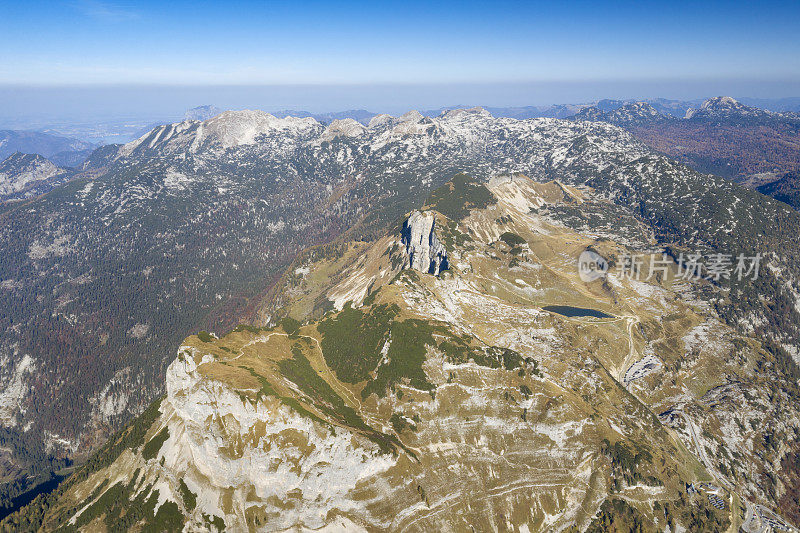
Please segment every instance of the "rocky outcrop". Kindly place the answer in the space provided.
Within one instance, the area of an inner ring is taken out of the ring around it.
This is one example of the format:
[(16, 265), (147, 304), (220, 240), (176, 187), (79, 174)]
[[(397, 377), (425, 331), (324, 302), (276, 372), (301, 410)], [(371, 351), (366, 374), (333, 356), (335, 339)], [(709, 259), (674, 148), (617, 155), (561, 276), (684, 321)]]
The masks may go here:
[(407, 261), (403, 268), (411, 268), (425, 273), (436, 274), (448, 268), (447, 252), (435, 234), (435, 218), (433, 212), (426, 212), (414, 211), (403, 225), (402, 234), (402, 242), (405, 246), (407, 257)]

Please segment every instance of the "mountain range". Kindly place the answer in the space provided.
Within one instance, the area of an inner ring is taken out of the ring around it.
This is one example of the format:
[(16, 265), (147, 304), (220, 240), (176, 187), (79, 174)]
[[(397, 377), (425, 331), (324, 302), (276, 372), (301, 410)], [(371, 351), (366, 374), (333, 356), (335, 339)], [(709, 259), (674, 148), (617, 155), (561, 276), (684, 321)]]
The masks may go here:
[(800, 169), (800, 117), (793, 113), (778, 113), (744, 105), (732, 98), (722, 96), (706, 100), (695, 108), (688, 108), (683, 119), (660, 112), (647, 102), (631, 102), (609, 107), (606, 112), (595, 106), (583, 108), (572, 120), (602, 121), (621, 126), (650, 147), (677, 159), (699, 171), (712, 173), (744, 183), (762, 184), (780, 179), (785, 173)]
[(16, 152), (31, 154), (37, 154), (47, 158), (56, 165), (70, 167), (79, 165), (85, 159), (95, 146), (87, 142), (59, 135), (36, 131), (0, 130), (0, 162)]
[[(279, 117), (258, 111), (227, 111), (211, 118), (158, 126), (133, 142), (96, 149), (66, 185), (0, 208), (0, 343), (4, 472), (18, 483), (3, 494), (12, 500), (33, 482), (22, 472), (37, 472), (39, 481), (71, 461), (84, 462), (57, 490), (8, 518), (6, 527), (147, 527), (160, 524), (198, 529), (360, 527), (367, 529), (493, 527), (557, 528), (569, 524), (598, 529), (631, 516), (655, 528), (701, 522), (711, 531), (735, 523), (768, 525), (767, 518), (798, 524), (798, 415), (800, 343), (800, 250), (796, 238), (800, 214), (778, 201), (714, 175), (702, 174), (648, 147), (622, 128), (603, 121), (499, 118), (478, 107), (429, 117), (417, 112), (373, 116), (366, 125), (348, 118), (322, 124), (313, 118)], [(763, 256), (758, 279), (669, 283), (662, 275), (641, 281), (612, 278), (587, 286), (577, 275), (577, 255), (591, 249), (616, 265), (630, 252), (673, 259), (692, 253)], [(654, 114), (643, 105), (611, 111), (620, 120)], [(451, 467), (461, 481), (439, 475)]]

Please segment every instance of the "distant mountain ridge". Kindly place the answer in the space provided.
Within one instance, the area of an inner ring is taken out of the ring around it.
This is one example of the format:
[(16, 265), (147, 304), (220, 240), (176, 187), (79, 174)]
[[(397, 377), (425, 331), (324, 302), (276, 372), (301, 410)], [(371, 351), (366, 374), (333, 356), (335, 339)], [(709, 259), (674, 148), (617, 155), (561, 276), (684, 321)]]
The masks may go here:
[(77, 166), (88, 156), (94, 146), (87, 142), (68, 137), (36, 131), (10, 130), (0, 130), (0, 160), (3, 160), (15, 152), (20, 152), (28, 154), (38, 154), (47, 158), (57, 165), (70, 166)]
[(201, 121), (209, 119), (224, 111), (212, 105), (203, 105), (187, 110), (184, 116), (184, 120), (199, 120)]
[(778, 115), (758, 108), (744, 105), (731, 97), (725, 96), (719, 96), (707, 100), (697, 109), (688, 109), (685, 118), (688, 119), (733, 119), (756, 118), (764, 119)]
[(307, 111), (289, 110), (282, 110), (271, 113), (278, 118), (287, 118), (291, 117), (300, 118), (312, 118), (318, 122), (324, 124), (329, 124), (336, 120), (351, 119), (366, 125), (372, 118), (378, 114), (373, 112), (362, 109), (349, 110), (334, 112), (315, 113)]
[(63, 183), (69, 179), (74, 172), (70, 169), (59, 167), (41, 155), (35, 154), (24, 154), (20, 152), (14, 152), (0, 163), (0, 202), (11, 199), (22, 199), (42, 194)]
[(730, 96), (719, 96), (705, 100), (697, 107), (687, 107), (683, 116), (658, 110), (656, 106), (664, 109), (663, 103), (645, 100), (641, 101), (603, 100), (592, 106), (586, 106), (570, 118), (577, 120), (600, 120), (616, 124), (650, 123), (656, 121), (666, 121), (671, 119), (700, 120), (709, 120), (718, 119), (738, 121), (752, 119), (784, 121), (793, 121), (796, 117), (790, 113), (777, 113), (745, 105)]
[[(481, 106), (496, 117), (514, 118), (520, 120), (535, 118), (571, 118), (585, 109), (594, 107), (605, 113), (612, 112), (624, 106), (645, 102), (660, 114), (669, 117), (684, 118), (689, 110), (697, 111), (705, 101), (715, 100), (674, 100), (663, 98), (641, 99), (602, 99), (592, 103), (575, 103), (501, 107), (499, 106)], [(325, 125), (335, 120), (350, 118), (366, 125), (371, 118), (381, 113), (361, 109), (341, 111), (321, 112), (312, 112), (303, 110), (283, 109), (270, 113), (279, 118), (295, 117), (302, 118), (310, 117)], [(742, 102), (752, 102), (751, 105), (771, 111), (800, 111), (800, 98), (794, 99), (790, 98), (779, 100), (745, 98)], [(184, 120), (206, 120), (224, 111), (214, 105), (204, 105), (188, 110), (184, 116)], [(421, 111), (423, 115), (434, 117), (451, 110), (471, 108), (475, 105), (453, 105)]]
[(623, 126), (627, 125), (648, 124), (670, 120), (672, 117), (664, 115), (658, 112), (653, 106), (646, 102), (632, 102), (616, 106), (610, 107), (608, 111), (603, 111), (600, 107), (594, 106), (585, 107), (578, 113), (569, 118), (573, 120), (584, 121), (601, 121)]
[(800, 116), (790, 112), (773, 112), (745, 105), (731, 97), (720, 96), (708, 99), (696, 106), (688, 108), (682, 117), (661, 112), (650, 102), (631, 102), (618, 105), (620, 101), (605, 101), (603, 106), (606, 111), (597, 106), (586, 107), (570, 119), (582, 121), (603, 121), (625, 128), (650, 147), (676, 158), (700, 171), (712, 173), (743, 182), (763, 182), (771, 174), (777, 180), (782, 173), (800, 170)]

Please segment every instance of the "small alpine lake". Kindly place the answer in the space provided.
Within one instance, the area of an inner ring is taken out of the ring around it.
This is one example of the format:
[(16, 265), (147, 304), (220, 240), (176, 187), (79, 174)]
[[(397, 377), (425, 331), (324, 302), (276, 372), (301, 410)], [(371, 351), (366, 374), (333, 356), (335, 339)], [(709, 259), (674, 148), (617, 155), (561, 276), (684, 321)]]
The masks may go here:
[(615, 318), (614, 316), (595, 309), (585, 308), (563, 305), (550, 305), (542, 307), (543, 310), (547, 311), (568, 317), (583, 317), (606, 318)]

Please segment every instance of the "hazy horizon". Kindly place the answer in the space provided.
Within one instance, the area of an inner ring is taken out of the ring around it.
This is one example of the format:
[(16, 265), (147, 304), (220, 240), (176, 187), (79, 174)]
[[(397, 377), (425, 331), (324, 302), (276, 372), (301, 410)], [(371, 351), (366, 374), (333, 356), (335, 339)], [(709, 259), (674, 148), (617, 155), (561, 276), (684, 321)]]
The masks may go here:
[(588, 103), (603, 99), (649, 99), (660, 98), (688, 101), (723, 95), (745, 98), (781, 99), (800, 96), (800, 80), (706, 80), (702, 81), (670, 80), (652, 80), (604, 81), (581, 81), (473, 84), (289, 85), (250, 86), (98, 85), (49, 87), (39, 86), (0, 85), (0, 121), (20, 119), (51, 121), (93, 120), (132, 117), (157, 119), (181, 116), (188, 109), (203, 105), (214, 105), (223, 109), (261, 109), (267, 111), (292, 110), (320, 113), (358, 109), (395, 114), (413, 109), (424, 110), (467, 105), (490, 107), (517, 107)]

